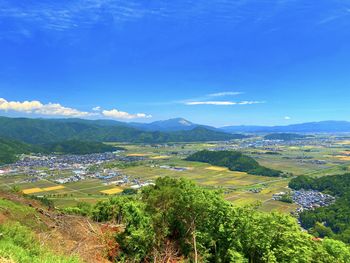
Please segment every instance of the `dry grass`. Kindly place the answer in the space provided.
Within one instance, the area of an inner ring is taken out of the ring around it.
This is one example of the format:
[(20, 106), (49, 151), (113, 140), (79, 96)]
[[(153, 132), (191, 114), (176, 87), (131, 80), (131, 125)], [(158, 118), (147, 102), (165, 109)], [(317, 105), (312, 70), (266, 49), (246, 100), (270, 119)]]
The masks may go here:
[(126, 155), (129, 157), (143, 157), (148, 156), (151, 154), (145, 153), (131, 153)]
[(110, 195), (115, 194), (121, 193), (123, 190), (122, 188), (118, 187), (114, 188), (101, 191), (99, 192)]
[(345, 140), (343, 141), (338, 142), (335, 144), (342, 145), (349, 145), (350, 144), (350, 140)]
[(350, 161), (350, 156), (345, 156), (339, 155), (337, 156), (333, 156), (336, 158), (343, 161)]
[(152, 157), (150, 158), (152, 159), (156, 159), (154, 160), (161, 159), (167, 159), (171, 157), (169, 156), (154, 156)]
[(66, 188), (65, 187), (61, 185), (56, 186), (43, 188), (41, 189), (44, 191), (51, 191), (58, 190)]
[(228, 169), (224, 167), (212, 166), (208, 167), (207, 167), (204, 169), (215, 171), (227, 171)]

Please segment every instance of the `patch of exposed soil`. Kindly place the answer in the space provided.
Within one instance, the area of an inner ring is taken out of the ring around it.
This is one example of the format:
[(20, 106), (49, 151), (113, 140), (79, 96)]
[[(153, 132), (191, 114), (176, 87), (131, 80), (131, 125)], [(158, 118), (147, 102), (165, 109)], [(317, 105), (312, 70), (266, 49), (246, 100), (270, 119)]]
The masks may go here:
[[(107, 259), (108, 255), (111, 255), (111, 249), (110, 244), (114, 242), (113, 235), (118, 229), (94, 222), (84, 217), (63, 214), (57, 211), (50, 211), (39, 202), (35, 200), (32, 200), (16, 194), (0, 192), (0, 198), (5, 199), (28, 206), (33, 207), (35, 210), (34, 216), (37, 223), (40, 227), (33, 227), (37, 232), (39, 240), (42, 245), (48, 246), (51, 250), (60, 254), (69, 255), (76, 255), (85, 262), (89, 263), (102, 262), (112, 262)], [(17, 220), (6, 212), (0, 209), (0, 223), (4, 223), (8, 221), (12, 221)]]

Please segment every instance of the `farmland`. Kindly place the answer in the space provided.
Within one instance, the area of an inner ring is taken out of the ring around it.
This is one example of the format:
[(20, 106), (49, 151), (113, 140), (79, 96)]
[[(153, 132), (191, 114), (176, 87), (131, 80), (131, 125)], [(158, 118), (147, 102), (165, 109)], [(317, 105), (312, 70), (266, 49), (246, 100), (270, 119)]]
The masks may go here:
[[(0, 178), (0, 187), (4, 189), (19, 188), (24, 194), (48, 197), (53, 200), (57, 207), (67, 207), (82, 201), (92, 203), (105, 199), (112, 195), (119, 194), (126, 189), (133, 188), (137, 189), (152, 182), (159, 177), (188, 178), (205, 187), (222, 191), (226, 199), (237, 205), (259, 205), (259, 209), (266, 211), (290, 212), (296, 209), (296, 205), (277, 201), (272, 199), (273, 194), (286, 191), (288, 183), (293, 176), (303, 175), (320, 176), (344, 173), (350, 169), (349, 150), (350, 144), (346, 140), (335, 137), (319, 137), (307, 140), (286, 143), (282, 142), (264, 142), (260, 137), (256, 137), (228, 142), (159, 144), (153, 145), (143, 144), (109, 143), (115, 146), (123, 147), (127, 150), (116, 153), (117, 158), (106, 158), (104, 162), (98, 161), (90, 163), (86, 162), (85, 166), (79, 166), (73, 163), (71, 169), (54, 167), (34, 167), (38, 175), (28, 175), (33, 170), (2, 174)], [(286, 177), (270, 177), (229, 170), (225, 167), (215, 166), (209, 164), (184, 160), (188, 155), (204, 149), (217, 150), (237, 150), (253, 158), (263, 166), (281, 171), (290, 175)]]

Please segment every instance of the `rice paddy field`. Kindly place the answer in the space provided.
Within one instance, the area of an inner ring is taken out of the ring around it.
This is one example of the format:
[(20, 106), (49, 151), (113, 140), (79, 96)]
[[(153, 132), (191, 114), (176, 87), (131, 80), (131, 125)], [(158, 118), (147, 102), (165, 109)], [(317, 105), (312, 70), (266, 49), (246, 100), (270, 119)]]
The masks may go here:
[[(131, 181), (135, 179), (144, 182), (151, 182), (160, 177), (169, 176), (175, 178), (188, 178), (207, 188), (222, 190), (227, 200), (238, 206), (258, 204), (261, 211), (276, 211), (288, 213), (296, 209), (295, 205), (272, 200), (273, 194), (288, 190), (288, 183), (292, 176), (304, 175), (319, 176), (338, 174), (350, 171), (350, 140), (336, 141), (330, 145), (274, 145), (272, 155), (271, 150), (260, 147), (243, 147), (238, 150), (252, 157), (264, 166), (292, 174), (289, 178), (279, 178), (251, 175), (243, 172), (231, 171), (224, 167), (212, 166), (205, 163), (185, 161), (185, 157), (194, 152), (205, 149), (213, 149), (225, 147), (228, 145), (217, 143), (199, 143), (156, 145), (114, 144), (128, 149), (122, 155), (126, 157), (137, 157), (142, 159), (130, 165), (120, 165), (119, 160), (107, 164), (117, 168), (120, 173), (128, 177)], [(52, 177), (34, 182), (27, 182), (23, 180), (29, 177), (25, 174), (6, 176), (0, 176), (0, 189), (10, 189), (14, 186), (18, 187), (24, 194), (40, 196), (45, 196), (53, 200), (57, 207), (63, 207), (70, 206), (82, 201), (92, 203), (99, 201), (121, 193), (125, 189), (130, 188), (132, 183), (118, 186), (114, 184), (107, 184), (102, 180), (94, 178), (87, 178), (81, 181), (62, 184), (54, 182), (55, 177), (69, 176), (66, 171), (54, 171)], [(240, 142), (234, 142), (231, 146), (237, 147)]]

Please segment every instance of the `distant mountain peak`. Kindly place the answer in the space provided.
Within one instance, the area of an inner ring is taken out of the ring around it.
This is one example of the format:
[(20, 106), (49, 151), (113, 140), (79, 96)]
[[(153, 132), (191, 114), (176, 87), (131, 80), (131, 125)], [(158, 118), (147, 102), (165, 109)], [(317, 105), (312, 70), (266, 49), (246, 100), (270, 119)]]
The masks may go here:
[(148, 131), (173, 131), (190, 130), (194, 129), (196, 127), (201, 126), (199, 125), (191, 122), (183, 118), (170, 118), (172, 119), (155, 121), (150, 123), (131, 123), (130, 125), (139, 129), (145, 130)]
[(183, 125), (188, 126), (192, 125), (192, 123), (184, 119), (180, 119), (179, 122), (179, 123)]
[(188, 126), (194, 125), (193, 124), (193, 123), (183, 118), (174, 118), (170, 119), (161, 121), (157, 121), (153, 123), (161, 123), (159, 122), (166, 123), (174, 123), (183, 125)]

